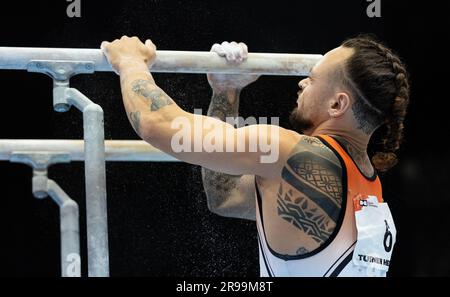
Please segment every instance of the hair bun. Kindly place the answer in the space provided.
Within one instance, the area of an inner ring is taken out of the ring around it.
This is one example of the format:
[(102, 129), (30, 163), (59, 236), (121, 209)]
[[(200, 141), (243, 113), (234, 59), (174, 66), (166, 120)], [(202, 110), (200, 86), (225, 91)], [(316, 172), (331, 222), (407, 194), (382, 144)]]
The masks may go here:
[(398, 163), (398, 160), (396, 154), (392, 152), (377, 152), (372, 158), (372, 162), (375, 168), (379, 171), (383, 172), (387, 171), (393, 167)]

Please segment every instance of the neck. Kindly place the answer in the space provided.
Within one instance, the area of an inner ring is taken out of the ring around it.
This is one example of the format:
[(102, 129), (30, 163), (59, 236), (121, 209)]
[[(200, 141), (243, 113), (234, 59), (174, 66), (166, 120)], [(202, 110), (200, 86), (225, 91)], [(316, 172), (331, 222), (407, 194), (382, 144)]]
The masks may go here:
[(355, 148), (358, 151), (362, 151), (366, 152), (371, 135), (368, 135), (358, 129), (350, 129), (346, 127), (339, 127), (339, 126), (329, 122), (324, 122), (315, 128), (311, 131), (306, 131), (311, 133), (304, 133), (313, 136), (319, 135), (321, 134), (335, 136), (342, 138)]
[(342, 144), (346, 147), (347, 151), (350, 155), (362, 173), (367, 177), (373, 176), (374, 170), (369, 158), (367, 154), (367, 149), (371, 134), (370, 136), (361, 131), (357, 129), (351, 129), (339, 126), (335, 123), (325, 122), (320, 125), (313, 130), (309, 135), (315, 136), (321, 134), (333, 136), (341, 140)]

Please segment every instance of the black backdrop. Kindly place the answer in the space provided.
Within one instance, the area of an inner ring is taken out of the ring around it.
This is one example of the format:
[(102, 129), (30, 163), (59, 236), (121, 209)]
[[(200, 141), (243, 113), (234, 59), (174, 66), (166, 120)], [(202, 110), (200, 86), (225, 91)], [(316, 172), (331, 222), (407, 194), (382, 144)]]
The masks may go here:
[[(269, 3), (236, 1), (93, 1), (82, 0), (82, 18), (69, 19), (66, 14), (66, 0), (48, 1), (5, 1), (0, 3), (0, 46), (97, 48), (102, 40), (112, 40), (125, 34), (152, 39), (159, 49), (176, 50), (209, 50), (212, 44), (225, 40), (245, 41), (253, 52), (323, 53), (337, 46), (343, 39), (365, 32), (374, 33), (400, 54), (408, 65), (412, 81), (411, 109), (406, 122), (406, 141), (400, 153), (401, 161), (397, 167), (382, 177), (385, 198), (390, 204), (398, 228), (397, 245), (392, 261), (391, 276), (450, 275), (450, 236), (446, 214), (450, 203), (447, 192), (450, 157), (444, 141), (449, 131), (447, 117), (449, 105), (444, 80), (449, 66), (447, 46), (450, 8), (447, 1), (382, 1), (382, 17), (371, 19), (366, 16), (366, 0), (340, 1), (273, 1)], [(111, 276), (256, 276), (259, 272), (255, 223), (222, 218), (208, 212), (199, 167), (177, 163), (107, 163), (108, 211)], [(0, 162), (0, 275), (20, 276), (59, 275), (59, 223), (58, 208), (48, 199), (40, 202), (31, 196), (31, 170), (28, 166)], [(47, 76), (19, 71), (0, 71), (0, 139), (82, 139), (81, 114), (74, 109), (63, 115), (52, 111), (52, 82)], [(288, 127), (287, 117), (295, 102), (298, 77), (263, 77), (243, 91), (240, 111), (243, 116), (280, 116), (281, 126)], [(105, 139), (137, 139), (127, 120), (122, 104), (118, 78), (113, 73), (99, 73), (94, 75), (81, 75), (72, 79), (72, 84), (105, 109)], [(211, 94), (205, 75), (156, 74), (156, 82), (186, 110), (201, 108), (206, 112)], [(52, 166), (49, 176), (55, 180), (81, 205), (81, 230), (85, 229), (84, 172), (82, 163)], [(86, 237), (82, 234), (83, 272), (86, 276)]]

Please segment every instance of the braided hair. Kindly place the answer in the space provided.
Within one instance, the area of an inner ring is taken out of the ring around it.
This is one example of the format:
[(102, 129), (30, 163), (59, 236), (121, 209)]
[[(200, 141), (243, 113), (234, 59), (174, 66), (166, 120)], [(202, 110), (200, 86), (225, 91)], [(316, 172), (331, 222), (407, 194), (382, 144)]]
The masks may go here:
[(397, 157), (395, 153), (399, 148), (403, 139), (404, 121), (409, 103), (409, 89), (408, 74), (403, 63), (391, 50), (371, 37), (362, 36), (350, 39), (343, 42), (341, 46), (354, 49), (354, 53), (346, 62), (344, 68), (344, 80), (351, 90), (356, 99), (352, 106), (353, 112), (360, 128), (367, 134), (371, 133), (381, 125), (386, 124), (386, 134), (381, 142), (383, 150), (376, 152), (372, 159), (373, 164), (377, 170), (384, 172), (396, 165)]

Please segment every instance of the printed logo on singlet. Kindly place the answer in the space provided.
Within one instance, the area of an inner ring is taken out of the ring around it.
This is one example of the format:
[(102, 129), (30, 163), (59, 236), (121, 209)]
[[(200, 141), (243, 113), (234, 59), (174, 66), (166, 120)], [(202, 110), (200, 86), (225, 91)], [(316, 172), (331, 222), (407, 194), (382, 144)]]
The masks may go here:
[(359, 203), (362, 209), (362, 207), (377, 207), (379, 206), (371, 201), (365, 200), (367, 199), (361, 199), (360, 198)]
[(395, 240), (396, 231), (389, 208), (385, 202), (373, 195), (364, 195), (358, 194), (353, 198), (354, 204), (355, 215), (357, 230), (357, 242), (354, 253), (353, 262), (358, 265), (367, 267), (368, 273), (373, 270), (387, 271), (389, 269), (391, 256)]
[(360, 254), (358, 254), (359, 261), (363, 261), (367, 263), (375, 263), (389, 267), (390, 263), (390, 260), (372, 256)]

